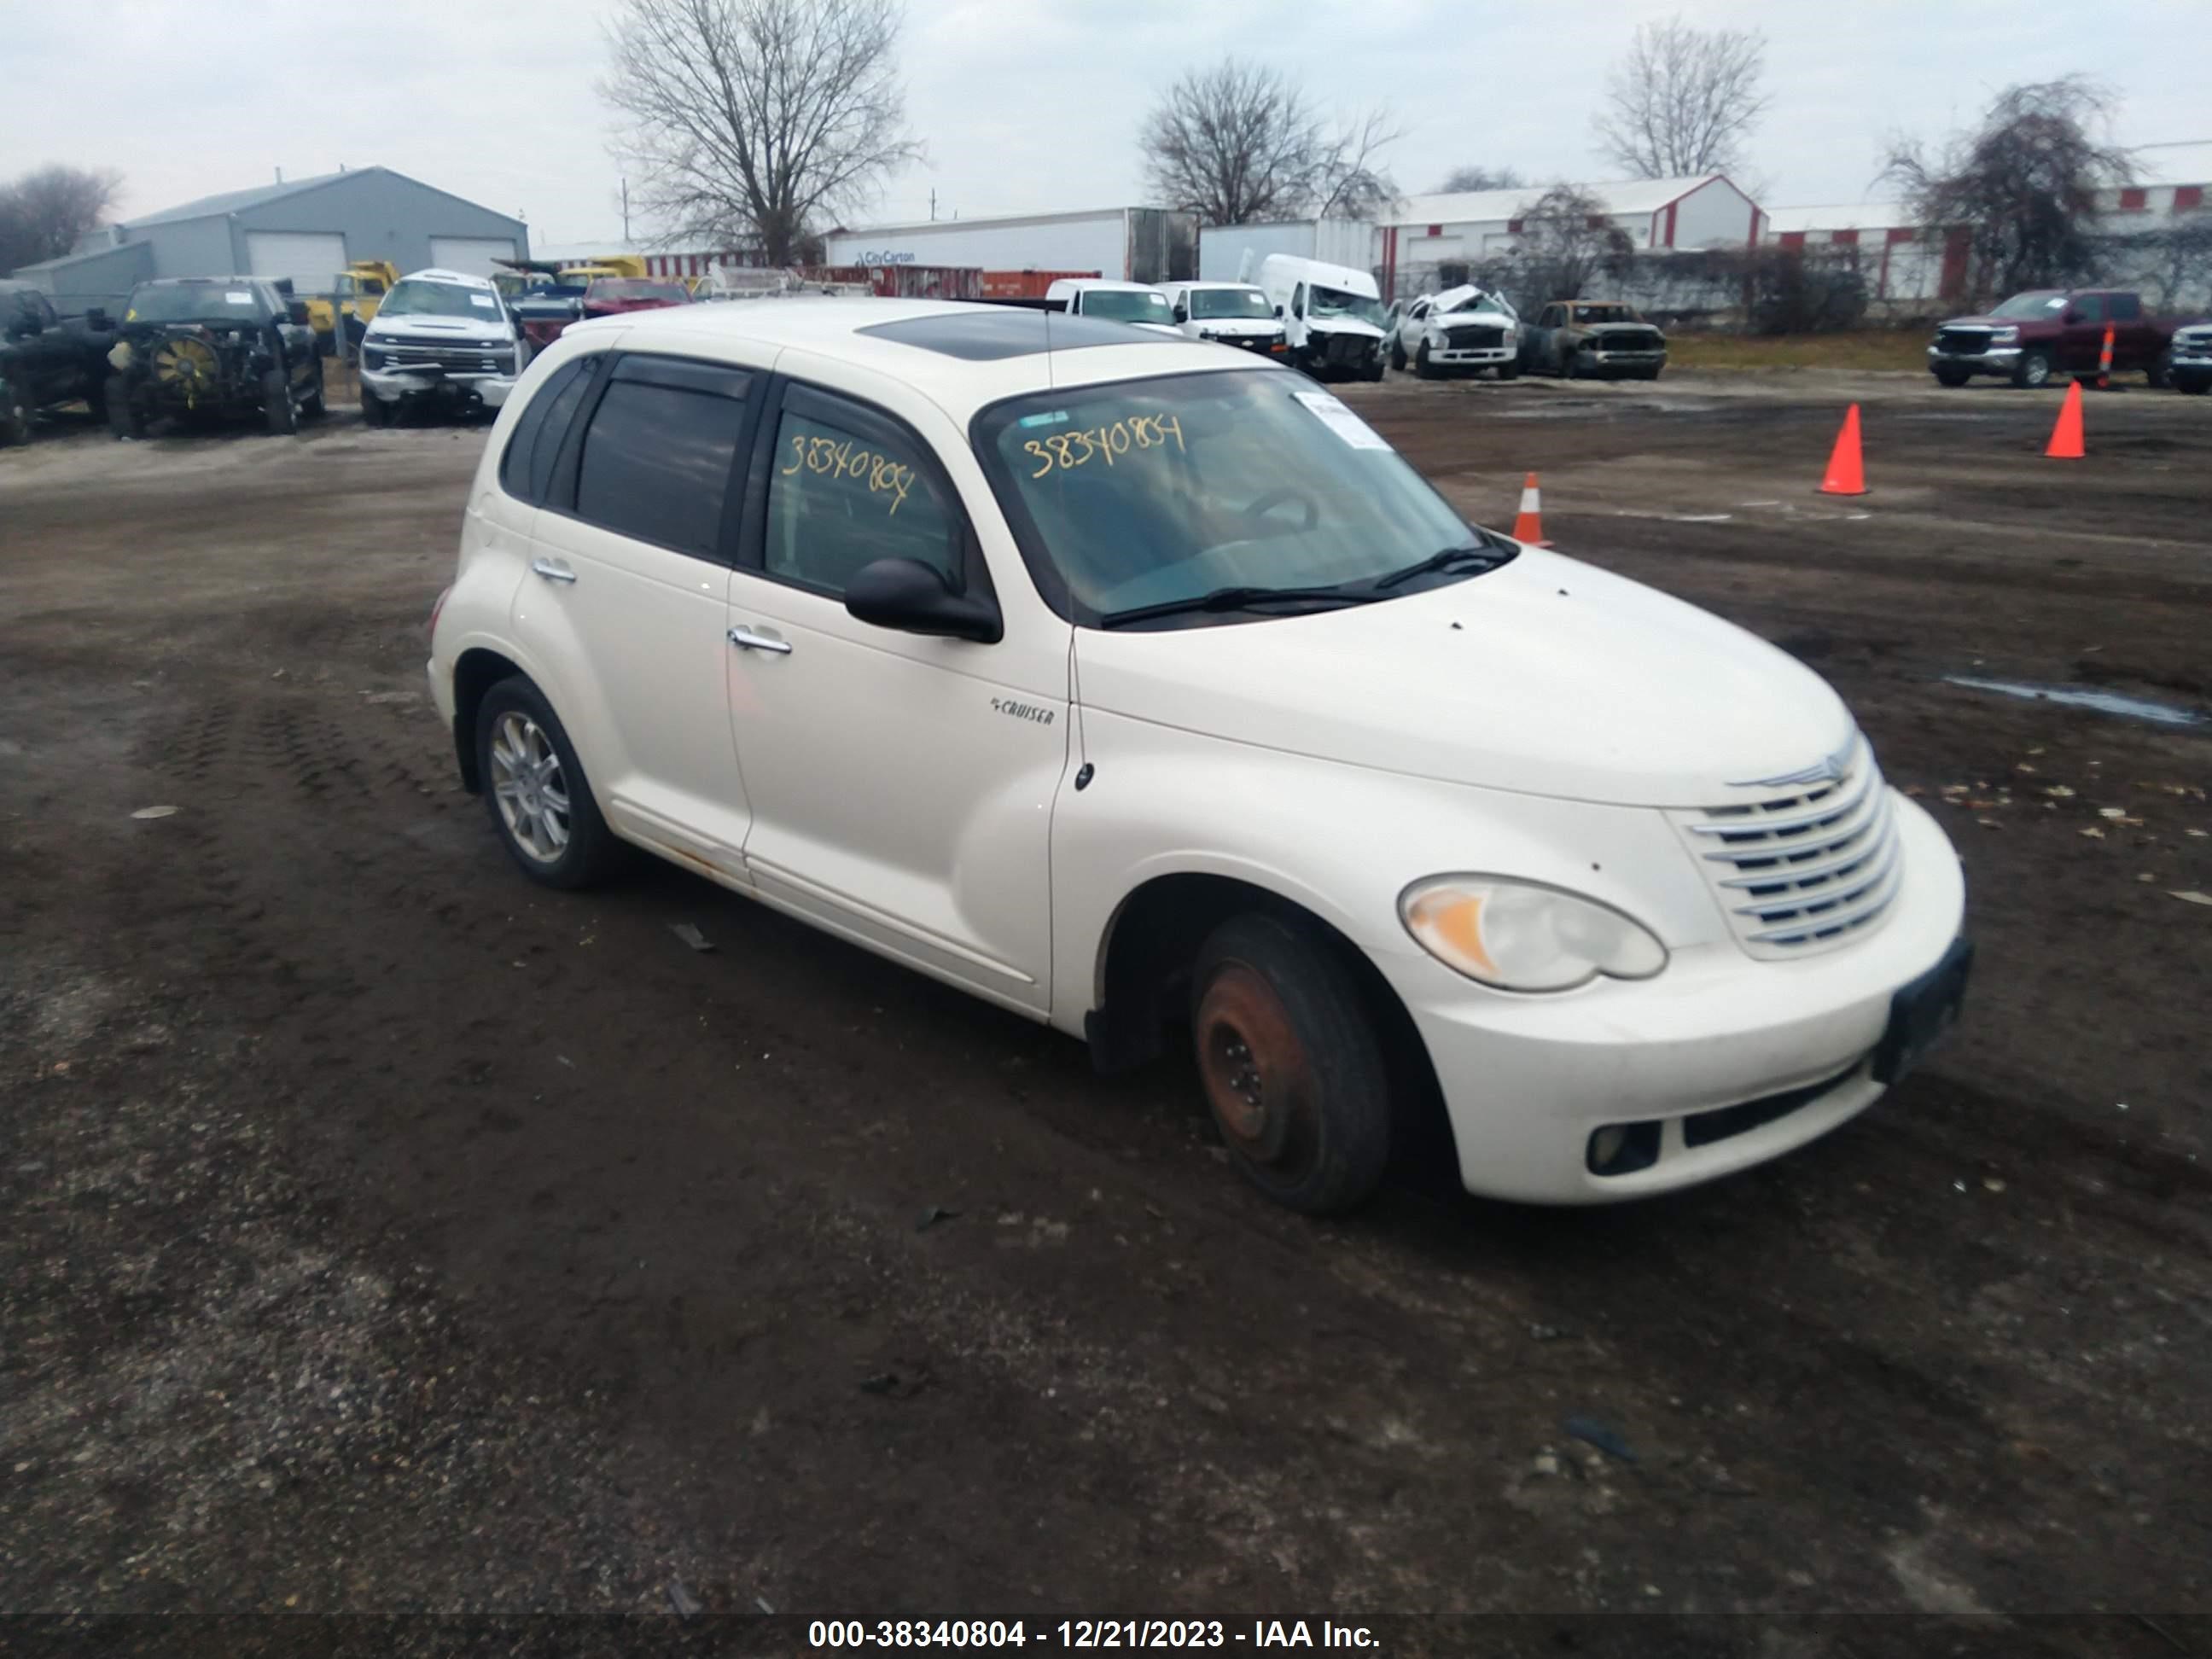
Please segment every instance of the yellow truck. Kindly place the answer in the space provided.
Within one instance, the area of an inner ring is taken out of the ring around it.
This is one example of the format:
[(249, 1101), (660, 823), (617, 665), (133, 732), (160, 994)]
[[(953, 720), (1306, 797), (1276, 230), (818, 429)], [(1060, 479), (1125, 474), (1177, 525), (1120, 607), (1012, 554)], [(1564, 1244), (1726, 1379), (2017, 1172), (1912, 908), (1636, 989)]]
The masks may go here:
[(348, 341), (357, 344), (389, 289), (400, 280), (397, 266), (386, 260), (356, 260), (333, 277), (333, 295), (331, 298), (313, 297), (307, 300), (311, 326), (316, 331), (320, 355), (333, 356), (337, 346), (338, 318), (344, 318)]

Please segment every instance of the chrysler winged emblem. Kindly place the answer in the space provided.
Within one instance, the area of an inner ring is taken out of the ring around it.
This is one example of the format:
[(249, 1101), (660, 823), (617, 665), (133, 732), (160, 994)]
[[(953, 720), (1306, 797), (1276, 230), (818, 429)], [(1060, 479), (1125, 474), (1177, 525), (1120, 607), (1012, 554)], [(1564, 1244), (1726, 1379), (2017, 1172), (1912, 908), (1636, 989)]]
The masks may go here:
[(1791, 773), (1755, 780), (1740, 781), (1729, 784), (1730, 787), (1784, 787), (1838, 782), (1844, 777), (1859, 740), (1856, 732), (1852, 738), (1837, 750), (1807, 767)]

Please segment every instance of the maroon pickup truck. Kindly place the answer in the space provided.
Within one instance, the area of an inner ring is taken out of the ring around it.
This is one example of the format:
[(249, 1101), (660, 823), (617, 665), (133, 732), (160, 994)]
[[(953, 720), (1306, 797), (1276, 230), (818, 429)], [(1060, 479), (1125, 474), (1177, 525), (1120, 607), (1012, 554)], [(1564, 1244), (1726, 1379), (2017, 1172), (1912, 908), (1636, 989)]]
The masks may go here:
[(2035, 290), (2013, 295), (1985, 314), (1951, 319), (1940, 325), (1927, 353), (1929, 368), (1941, 385), (1958, 387), (1976, 375), (2002, 376), (2018, 386), (2043, 386), (2057, 376), (2096, 374), (2106, 325), (2114, 332), (2113, 372), (2142, 371), (2154, 386), (2164, 385), (2173, 324), (2148, 313), (2135, 290), (2087, 289), (2069, 290)]

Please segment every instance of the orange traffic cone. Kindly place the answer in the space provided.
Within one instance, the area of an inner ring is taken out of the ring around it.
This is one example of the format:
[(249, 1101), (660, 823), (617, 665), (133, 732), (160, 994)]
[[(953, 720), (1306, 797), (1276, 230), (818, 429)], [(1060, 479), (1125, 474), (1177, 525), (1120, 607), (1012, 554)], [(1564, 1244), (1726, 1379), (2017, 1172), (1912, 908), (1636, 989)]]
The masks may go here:
[(1540, 504), (1538, 475), (1531, 471), (1525, 477), (1517, 514), (1511, 533), (1514, 539), (1528, 545), (1547, 547), (1552, 544), (1543, 537), (1540, 521)]
[(2045, 453), (2046, 458), (2064, 459), (2081, 459), (2085, 457), (2081, 391), (2079, 380), (2069, 384)]
[(1859, 406), (1855, 403), (1850, 405), (1818, 493), (1856, 495), (1867, 494), (1863, 465)]

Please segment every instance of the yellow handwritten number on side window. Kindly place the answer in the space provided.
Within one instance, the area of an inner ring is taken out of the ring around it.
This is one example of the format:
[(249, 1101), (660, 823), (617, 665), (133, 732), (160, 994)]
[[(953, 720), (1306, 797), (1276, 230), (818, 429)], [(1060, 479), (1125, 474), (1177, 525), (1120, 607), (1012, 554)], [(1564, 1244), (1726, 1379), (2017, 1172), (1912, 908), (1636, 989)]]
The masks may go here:
[(865, 484), (872, 495), (887, 493), (893, 496), (886, 516), (893, 516), (908, 496), (914, 475), (911, 468), (864, 447), (856, 450), (850, 440), (793, 434), (788, 440), (793, 456), (792, 464), (779, 470), (779, 476), (791, 477), (802, 471)]
[(1163, 412), (1154, 415), (1133, 415), (1100, 428), (1067, 432), (1024, 442), (1024, 452), (1041, 462), (1030, 477), (1042, 477), (1057, 470), (1073, 470), (1103, 456), (1109, 467), (1122, 455), (1164, 449), (1171, 438), (1177, 453), (1185, 448), (1178, 416)]

